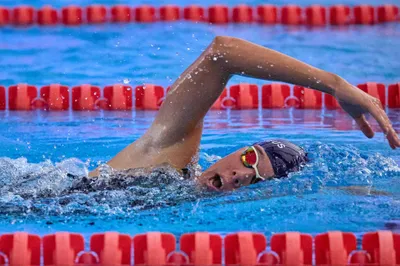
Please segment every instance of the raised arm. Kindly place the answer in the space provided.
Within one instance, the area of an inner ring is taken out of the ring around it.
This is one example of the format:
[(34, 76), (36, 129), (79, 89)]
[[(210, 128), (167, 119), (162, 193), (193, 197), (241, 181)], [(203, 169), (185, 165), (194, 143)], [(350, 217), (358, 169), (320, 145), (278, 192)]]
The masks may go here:
[(392, 148), (400, 147), (400, 141), (378, 100), (356, 88), (338, 76), (311, 66), (286, 55), (272, 50), (237, 38), (227, 37), (216, 37), (210, 45), (202, 54), (173, 84), (151, 127), (141, 139), (129, 146), (108, 163), (115, 168), (123, 168), (138, 167), (138, 163), (132, 163), (128, 157), (139, 147), (146, 150), (147, 159), (140, 160), (140, 166), (146, 166), (167, 162), (177, 167), (184, 167), (197, 150), (200, 139), (202, 127), (202, 120), (209, 109), (221, 93), (232, 75), (242, 75), (267, 80), (279, 81), (304, 86), (330, 94), (336, 97), (341, 105), (356, 121), (364, 134), (368, 137), (373, 137), (374, 133), (363, 115), (369, 113), (376, 119), (387, 137)]

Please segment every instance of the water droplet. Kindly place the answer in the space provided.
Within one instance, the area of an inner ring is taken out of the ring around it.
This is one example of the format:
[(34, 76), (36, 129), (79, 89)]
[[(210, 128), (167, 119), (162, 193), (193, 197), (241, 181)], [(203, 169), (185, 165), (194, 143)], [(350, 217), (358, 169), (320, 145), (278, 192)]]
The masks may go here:
[(188, 46), (187, 50), (190, 51), (191, 50)]
[(217, 61), (218, 59), (218, 58), (214, 56), (213, 59), (213, 61)]
[(123, 81), (124, 84), (129, 84), (130, 83), (130, 79), (126, 78), (124, 78)]
[(257, 68), (262, 69), (263, 67), (259, 65), (257, 65)]

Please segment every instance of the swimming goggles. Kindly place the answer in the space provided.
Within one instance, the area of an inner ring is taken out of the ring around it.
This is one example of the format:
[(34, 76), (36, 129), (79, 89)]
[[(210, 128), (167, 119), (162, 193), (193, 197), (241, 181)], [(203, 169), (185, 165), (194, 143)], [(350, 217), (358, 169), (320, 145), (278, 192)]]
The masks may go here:
[(254, 179), (253, 179), (251, 183), (256, 183), (259, 181), (264, 181), (265, 179), (259, 173), (257, 166), (259, 162), (259, 156), (257, 151), (254, 146), (250, 146), (243, 152), (241, 156), (241, 160), (244, 166), (248, 168), (254, 168), (256, 175)]

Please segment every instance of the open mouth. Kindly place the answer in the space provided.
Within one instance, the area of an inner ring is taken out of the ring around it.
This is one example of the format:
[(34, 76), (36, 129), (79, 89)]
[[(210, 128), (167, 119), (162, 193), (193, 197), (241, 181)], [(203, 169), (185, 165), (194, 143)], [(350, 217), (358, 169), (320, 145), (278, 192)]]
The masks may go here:
[(214, 175), (214, 176), (209, 179), (209, 183), (211, 187), (215, 189), (220, 190), (223, 186), (224, 185), (223, 180), (221, 176), (217, 174)]

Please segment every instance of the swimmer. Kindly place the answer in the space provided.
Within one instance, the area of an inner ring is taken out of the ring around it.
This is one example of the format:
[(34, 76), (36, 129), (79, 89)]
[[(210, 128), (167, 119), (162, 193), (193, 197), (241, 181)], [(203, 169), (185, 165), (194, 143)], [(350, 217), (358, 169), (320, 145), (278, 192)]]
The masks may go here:
[[(168, 164), (177, 169), (185, 169), (191, 163), (198, 151), (203, 127), (203, 120), (207, 112), (220, 95), (231, 77), (236, 74), (265, 80), (285, 82), (311, 88), (334, 96), (342, 107), (356, 122), (366, 137), (371, 138), (375, 135), (365, 116), (369, 114), (376, 120), (385, 135), (392, 149), (400, 148), (400, 141), (379, 100), (365, 93), (352, 85), (339, 76), (314, 67), (278, 52), (237, 38), (220, 36), (215, 38), (195, 62), (185, 70), (172, 86), (153, 123), (144, 135), (121, 151), (107, 163), (112, 168), (118, 170), (125, 170), (135, 168), (149, 168), (164, 164)], [(299, 170), (307, 161), (307, 153), (301, 148), (285, 140), (271, 140), (254, 143), (240, 149), (225, 157), (213, 165), (197, 178), (199, 184), (217, 191), (229, 191), (262, 181), (285, 176), (290, 172)], [(91, 177), (99, 175), (99, 170), (97, 169), (90, 173)]]

